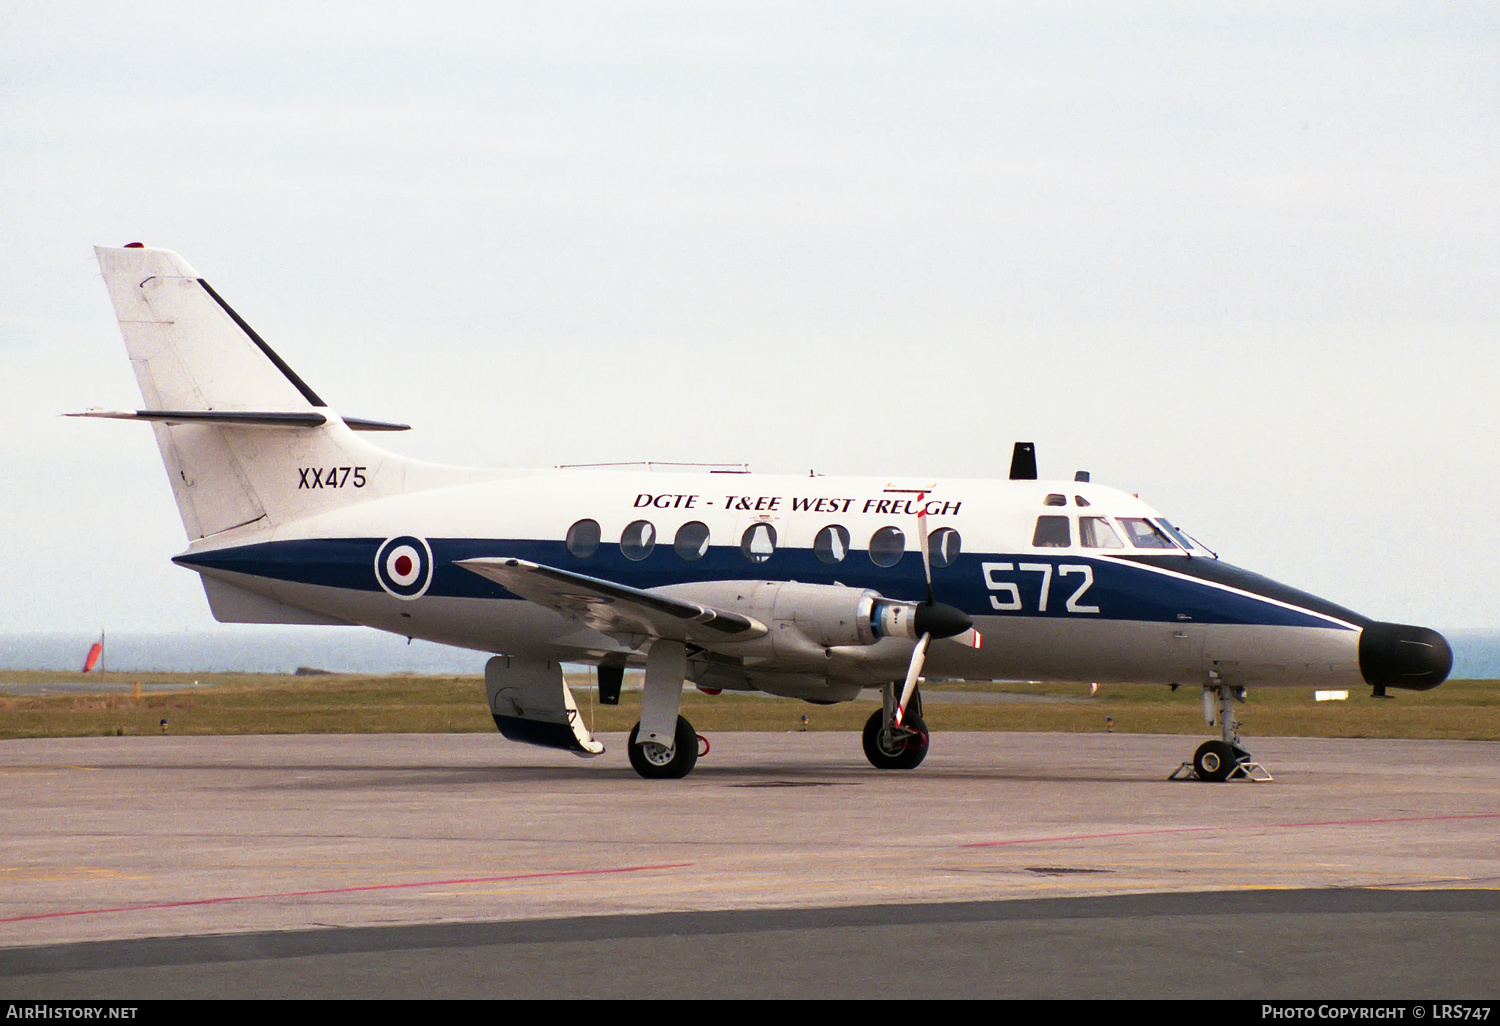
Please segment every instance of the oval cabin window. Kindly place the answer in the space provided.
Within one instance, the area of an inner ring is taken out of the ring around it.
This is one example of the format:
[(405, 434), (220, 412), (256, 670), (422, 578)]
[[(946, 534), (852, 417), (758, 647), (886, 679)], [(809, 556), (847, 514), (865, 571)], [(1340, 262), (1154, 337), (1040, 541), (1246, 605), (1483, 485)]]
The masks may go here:
[(708, 550), (710, 535), (708, 527), (701, 522), (695, 521), (682, 525), (675, 534), (674, 549), (679, 558), (685, 561), (696, 561), (702, 559)]
[(759, 522), (752, 525), (743, 533), (741, 547), (744, 557), (754, 563), (760, 563), (769, 559), (775, 549), (776, 539), (776, 532), (773, 526), (764, 522)]
[(888, 526), (876, 531), (870, 540), (869, 549), (870, 558), (876, 565), (884, 567), (894, 566), (903, 557), (905, 542), (904, 534), (898, 527)]
[(945, 568), (953, 565), (959, 555), (961, 547), (961, 538), (956, 530), (944, 527), (931, 532), (928, 541), (931, 563), (934, 568)]
[(848, 530), (839, 525), (828, 525), (821, 529), (815, 537), (813, 547), (816, 558), (825, 565), (836, 565), (845, 559), (849, 550), (850, 536)]
[(644, 560), (654, 549), (656, 534), (655, 526), (648, 521), (640, 520), (629, 524), (622, 534), (620, 545), (621, 551), (626, 558), (636, 561)]
[(590, 519), (584, 519), (578, 521), (571, 526), (566, 534), (565, 545), (568, 552), (576, 558), (584, 559), (593, 555), (598, 549), (601, 538), (601, 529), (597, 521)]

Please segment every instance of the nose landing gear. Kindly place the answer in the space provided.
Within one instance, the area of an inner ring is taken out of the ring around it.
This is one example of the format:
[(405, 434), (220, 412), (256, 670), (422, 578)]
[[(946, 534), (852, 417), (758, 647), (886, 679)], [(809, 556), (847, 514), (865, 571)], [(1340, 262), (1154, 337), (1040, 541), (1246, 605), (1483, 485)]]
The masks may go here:
[(1205, 741), (1196, 751), (1192, 761), (1183, 763), (1169, 776), (1168, 780), (1187, 779), (1189, 775), (1206, 782), (1221, 782), (1233, 779), (1268, 781), (1273, 779), (1270, 773), (1241, 746), (1238, 731), (1240, 724), (1234, 716), (1233, 705), (1235, 701), (1245, 702), (1245, 688), (1224, 684), (1213, 672), (1203, 689), (1205, 721), (1211, 726), (1218, 722), (1222, 739)]
[(1194, 772), (1200, 780), (1212, 782), (1221, 782), (1241, 772), (1242, 765), (1251, 761), (1248, 751), (1237, 745), (1218, 740), (1210, 740), (1203, 743), (1196, 751), (1191, 765)]

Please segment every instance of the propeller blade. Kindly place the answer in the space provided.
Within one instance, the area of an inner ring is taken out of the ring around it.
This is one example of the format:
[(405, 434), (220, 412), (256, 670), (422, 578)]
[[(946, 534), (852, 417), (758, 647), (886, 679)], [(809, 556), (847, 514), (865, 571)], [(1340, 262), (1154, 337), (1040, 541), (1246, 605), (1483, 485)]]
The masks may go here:
[(922, 671), (928, 646), (932, 636), (924, 633), (918, 641), (914, 650), (902, 693), (894, 712), (893, 723), (898, 727), (902, 725), (906, 708), (910, 700)]
[(955, 638), (975, 648), (980, 647), (981, 639), (968, 616), (955, 607), (936, 604), (933, 583), (931, 549), (925, 506), (925, 493), (918, 493), (917, 501), (921, 505), (917, 514), (919, 547), (921, 552), (926, 588), (926, 601), (916, 607), (912, 625), (922, 632), (914, 649), (902, 692), (894, 711), (893, 725), (900, 728), (924, 666), (928, 647), (933, 638)]
[(919, 543), (923, 564), (926, 586), (926, 604), (932, 606), (935, 602), (933, 584), (930, 548), (930, 543), (925, 510), (925, 493), (918, 494), (918, 502), (923, 504), (917, 515)]
[(981, 649), (983, 641), (982, 636), (977, 630), (971, 627), (967, 630), (951, 637), (950, 640), (974, 649)]

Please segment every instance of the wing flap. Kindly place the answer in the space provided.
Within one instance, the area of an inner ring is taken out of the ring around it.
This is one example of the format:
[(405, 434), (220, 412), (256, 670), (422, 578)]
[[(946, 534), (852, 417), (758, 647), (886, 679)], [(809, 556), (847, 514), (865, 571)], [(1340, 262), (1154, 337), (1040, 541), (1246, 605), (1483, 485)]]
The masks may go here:
[(518, 559), (502, 557), (462, 560), (456, 564), (500, 585), (519, 596), (607, 634), (631, 634), (699, 643), (748, 640), (766, 635), (768, 628), (758, 620), (730, 611)]

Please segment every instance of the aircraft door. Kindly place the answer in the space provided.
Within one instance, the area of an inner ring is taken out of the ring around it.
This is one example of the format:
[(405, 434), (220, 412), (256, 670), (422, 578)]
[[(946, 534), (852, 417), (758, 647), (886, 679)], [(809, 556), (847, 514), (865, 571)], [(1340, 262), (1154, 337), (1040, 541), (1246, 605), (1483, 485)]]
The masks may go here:
[(1206, 652), (1206, 629), (1201, 625), (1188, 622), (1179, 622), (1168, 627), (1166, 647), (1169, 661), (1169, 677), (1173, 683), (1184, 685), (1199, 684), (1205, 679), (1209, 661)]

